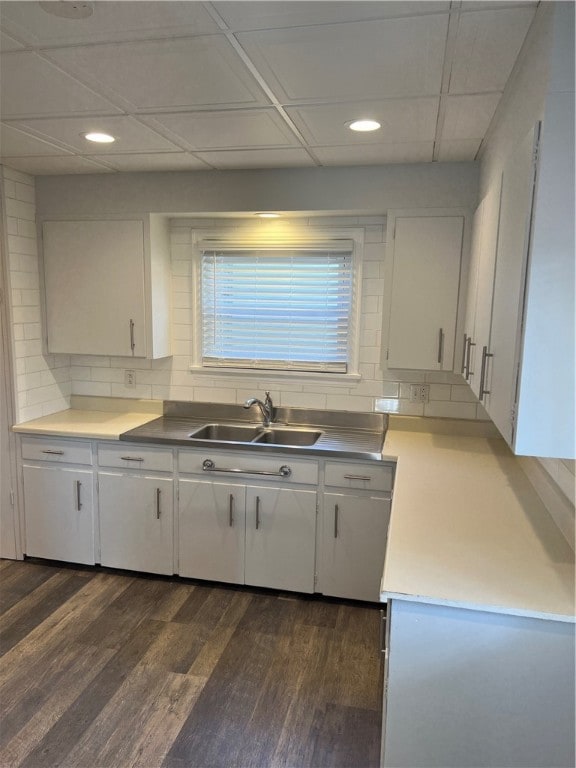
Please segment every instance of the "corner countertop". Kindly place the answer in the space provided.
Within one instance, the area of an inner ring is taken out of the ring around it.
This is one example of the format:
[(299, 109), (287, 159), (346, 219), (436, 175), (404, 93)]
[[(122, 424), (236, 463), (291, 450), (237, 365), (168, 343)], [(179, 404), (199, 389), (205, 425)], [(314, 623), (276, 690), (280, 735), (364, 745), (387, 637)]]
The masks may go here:
[(392, 428), (388, 430), (384, 446), (384, 457), (398, 461), (381, 594), (382, 601), (392, 598), (485, 611), (568, 622), (575, 622), (574, 553), (553, 521), (515, 457), (502, 439), (404, 431)]
[(117, 411), (69, 409), (60, 412), (16, 425), (12, 427), (12, 431), (23, 434), (100, 439), (117, 440), (122, 433), (158, 418), (158, 413), (131, 411), (125, 412)]

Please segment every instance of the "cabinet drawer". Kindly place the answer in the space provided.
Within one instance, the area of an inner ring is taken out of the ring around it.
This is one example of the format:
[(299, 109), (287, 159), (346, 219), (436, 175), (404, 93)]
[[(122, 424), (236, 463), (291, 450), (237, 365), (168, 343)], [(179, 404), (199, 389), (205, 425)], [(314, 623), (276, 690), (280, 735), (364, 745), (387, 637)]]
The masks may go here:
[[(180, 450), (178, 456), (178, 464), (180, 472), (198, 474), (208, 478), (233, 478), (250, 482), (257, 480), (269, 480), (282, 483), (318, 484), (318, 466), (316, 461), (310, 460), (294, 459), (291, 455), (267, 456), (239, 453), (221, 453), (217, 451), (190, 451)], [(210, 471), (203, 468), (205, 460), (213, 461), (213, 467)], [(281, 467), (288, 467), (291, 471), (285, 475), (281, 474)]]
[(92, 465), (92, 450), (90, 441), (73, 441), (64, 439), (23, 437), (21, 443), (23, 460), (34, 460)]
[(155, 447), (143, 447), (139, 444), (131, 444), (125, 443), (121, 445), (99, 445), (98, 450), (98, 462), (100, 466), (138, 470), (153, 470), (167, 472), (171, 472), (173, 468), (173, 456), (172, 449)]
[(325, 468), (325, 485), (375, 491), (391, 491), (393, 487), (394, 471), (394, 464), (388, 463), (359, 464), (351, 462), (335, 462), (327, 461)]

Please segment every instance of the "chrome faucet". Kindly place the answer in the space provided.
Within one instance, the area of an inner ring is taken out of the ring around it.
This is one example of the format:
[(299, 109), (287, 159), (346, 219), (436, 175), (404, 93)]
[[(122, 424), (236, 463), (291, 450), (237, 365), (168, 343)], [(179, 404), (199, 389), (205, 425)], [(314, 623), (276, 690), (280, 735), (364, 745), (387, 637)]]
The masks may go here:
[(274, 420), (274, 408), (270, 392), (266, 391), (265, 396), (265, 401), (263, 402), (257, 398), (250, 398), (245, 402), (243, 407), (247, 409), (254, 405), (258, 405), (262, 415), (263, 423), (264, 427), (268, 428)]

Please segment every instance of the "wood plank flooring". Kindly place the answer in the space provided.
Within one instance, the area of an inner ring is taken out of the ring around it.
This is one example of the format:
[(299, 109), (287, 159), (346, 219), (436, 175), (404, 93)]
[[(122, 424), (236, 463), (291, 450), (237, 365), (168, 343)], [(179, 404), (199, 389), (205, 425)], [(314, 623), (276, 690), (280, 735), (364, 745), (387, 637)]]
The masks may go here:
[(371, 768), (379, 765), (382, 670), (378, 649), (379, 615), (378, 607), (284, 593), (37, 562), (0, 561), (0, 768)]

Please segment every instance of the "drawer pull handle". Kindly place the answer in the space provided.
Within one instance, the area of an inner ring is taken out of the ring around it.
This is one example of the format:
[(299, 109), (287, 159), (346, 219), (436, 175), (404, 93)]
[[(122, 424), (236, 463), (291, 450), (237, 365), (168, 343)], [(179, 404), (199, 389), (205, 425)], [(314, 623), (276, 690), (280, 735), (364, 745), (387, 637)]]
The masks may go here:
[(161, 514), (160, 502), (161, 494), (161, 489), (157, 487), (156, 492), (156, 517), (159, 521)]
[[(469, 338), (466, 333), (464, 333), (463, 350), (462, 357), (461, 370), (461, 374), (465, 375), (466, 369), (466, 358), (468, 338)], [(466, 375), (466, 379), (468, 378)]]
[(234, 508), (234, 497), (232, 493), (229, 496), (229, 527), (233, 527), (234, 517), (233, 518)]
[(258, 530), (260, 525), (260, 497), (256, 495), (256, 530)]
[(122, 456), (120, 460), (130, 461), (143, 462), (145, 459), (141, 457), (126, 456)]
[(56, 455), (60, 455), (60, 456), (64, 455), (64, 451), (63, 450), (45, 449), (41, 452), (45, 454)]
[(338, 533), (339, 511), (339, 506), (340, 505), (336, 504), (334, 510), (335, 508), (334, 523), (334, 539), (338, 538)]
[(292, 471), (290, 467), (286, 465), (281, 466), (278, 471), (256, 470), (250, 470), (238, 468), (217, 468), (213, 460), (209, 459), (204, 459), (202, 466), (203, 471), (210, 472), (238, 473), (242, 474), (261, 475), (287, 478), (291, 475)]
[(359, 475), (355, 475), (351, 474), (353, 475), (344, 475), (344, 479), (350, 480), (365, 481), (370, 481), (373, 479), (369, 476)]
[(134, 330), (135, 326), (134, 322), (131, 318), (130, 321), (130, 345), (132, 353), (134, 356), (135, 345), (135, 341)]
[(80, 511), (82, 507), (81, 496), (81, 481), (76, 481), (76, 493), (77, 511)]

